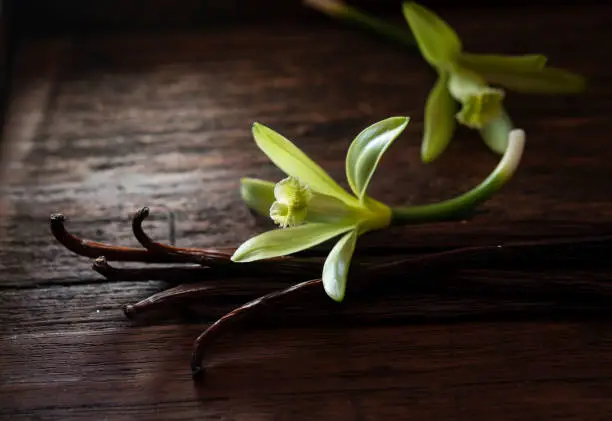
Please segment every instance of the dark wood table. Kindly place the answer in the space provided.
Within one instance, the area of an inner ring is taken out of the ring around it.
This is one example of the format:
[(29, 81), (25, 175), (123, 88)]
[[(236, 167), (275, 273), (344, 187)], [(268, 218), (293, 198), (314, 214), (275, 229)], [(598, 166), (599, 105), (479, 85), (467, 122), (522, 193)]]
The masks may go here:
[[(128, 217), (145, 204), (152, 209), (146, 228), (154, 238), (168, 240), (167, 211), (175, 213), (178, 246), (234, 246), (266, 228), (245, 209), (237, 190), (242, 175), (277, 180), (282, 175), (255, 146), (249, 132), (252, 121), (264, 123), (295, 141), (338, 180), (344, 180), (344, 153), (352, 138), (366, 125), (392, 115), (410, 115), (413, 121), (382, 162), (369, 192), (386, 203), (426, 203), (455, 195), (478, 183), (498, 162), (473, 131), (461, 130), (440, 160), (426, 166), (418, 160), (424, 101), (435, 77), (419, 55), (330, 22), (295, 24), (281, 23), (169, 33), (95, 34), (32, 39), (22, 44), (16, 56), (12, 96), (4, 130), (5, 159), (0, 190), (0, 418), (8, 420), (409, 420), (605, 420), (612, 414), (612, 379), (611, 268), (537, 269), (517, 267), (457, 269), (443, 284), (416, 279), (402, 291), (347, 301), (340, 310), (331, 308), (325, 294), (290, 308), (278, 308), (264, 320), (221, 337), (209, 352), (207, 377), (194, 383), (188, 370), (192, 341), (203, 329), (227, 311), (273, 288), (275, 280), (247, 279), (234, 288), (224, 288), (223, 278), (211, 283), (222, 291), (194, 304), (200, 317), (183, 317), (181, 306), (144, 319), (128, 320), (120, 308), (168, 287), (161, 281), (107, 281), (91, 270), (92, 261), (65, 250), (49, 233), (49, 214), (63, 212), (70, 231), (97, 241), (135, 245)], [(393, 245), (409, 248), (505, 243), (509, 241), (611, 233), (612, 115), (611, 6), (563, 7), (497, 12), (453, 11), (445, 14), (473, 52), (544, 53), (554, 66), (567, 68), (589, 77), (589, 92), (572, 98), (508, 94), (508, 111), (529, 136), (524, 161), (514, 179), (470, 221), (399, 228), (361, 238), (359, 248)], [(588, 298), (579, 298), (584, 289), (594, 293)]]

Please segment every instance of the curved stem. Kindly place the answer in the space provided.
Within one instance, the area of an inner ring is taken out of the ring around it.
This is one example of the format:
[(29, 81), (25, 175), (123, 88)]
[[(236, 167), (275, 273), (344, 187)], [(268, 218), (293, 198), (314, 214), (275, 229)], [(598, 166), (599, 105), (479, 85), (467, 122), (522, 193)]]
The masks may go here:
[(369, 15), (357, 8), (350, 6), (339, 0), (304, 0), (304, 4), (316, 9), (330, 16), (344, 20), (362, 28), (376, 35), (384, 37), (400, 45), (412, 47), (416, 47), (416, 41), (409, 28), (400, 27)]
[(392, 225), (402, 225), (455, 219), (464, 215), (483, 202), (487, 200), (503, 186), (513, 176), (522, 156), (525, 140), (524, 130), (516, 129), (510, 132), (508, 146), (498, 165), (490, 175), (481, 183), (471, 190), (457, 197), (437, 203), (418, 206), (392, 208)]

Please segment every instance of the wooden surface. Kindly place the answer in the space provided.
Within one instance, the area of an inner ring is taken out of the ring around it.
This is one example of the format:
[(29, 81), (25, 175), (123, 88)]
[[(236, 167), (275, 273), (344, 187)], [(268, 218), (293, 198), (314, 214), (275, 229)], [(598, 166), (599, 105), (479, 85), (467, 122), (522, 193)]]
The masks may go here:
[[(160, 282), (106, 282), (91, 270), (91, 260), (75, 256), (57, 244), (48, 232), (49, 213), (65, 213), (71, 231), (98, 241), (136, 245), (130, 234), (129, 215), (146, 204), (153, 214), (146, 226), (155, 238), (167, 239), (166, 211), (175, 211), (179, 246), (233, 246), (266, 228), (249, 214), (239, 198), (238, 181), (242, 175), (276, 180), (282, 175), (254, 145), (249, 131), (252, 121), (262, 122), (292, 139), (338, 180), (344, 180), (344, 153), (352, 138), (366, 125), (391, 115), (410, 115), (413, 122), (382, 162), (371, 188), (371, 195), (390, 204), (430, 202), (462, 192), (482, 179), (497, 163), (474, 132), (461, 130), (441, 160), (431, 165), (420, 164), (418, 156), (424, 100), (435, 79), (422, 59), (414, 54), (327, 23), (316, 26), (266, 25), (170, 34), (97, 35), (31, 40), (18, 53), (10, 112), (4, 132), (5, 147), (0, 202), (0, 418), (8, 420), (207, 420), (414, 420), (605, 420), (612, 411), (612, 333), (606, 296), (612, 272), (603, 265), (572, 270), (531, 271), (521, 267), (463, 270), (449, 277), (453, 289), (428, 283), (429, 279), (413, 280), (415, 287), (345, 304), (339, 315), (322, 294), (290, 311), (279, 309), (267, 321), (222, 337), (211, 351), (207, 376), (201, 384), (192, 382), (188, 365), (193, 339), (221, 314), (274, 286), (274, 280), (251, 288), (247, 279), (238, 288), (223, 287), (199, 303), (201, 317), (187, 322), (176, 309), (152, 318), (128, 321), (120, 308), (168, 287)], [(569, 235), (599, 235), (612, 232), (610, 189), (612, 78), (609, 45), (611, 7), (558, 8), (543, 14), (453, 12), (447, 16), (472, 52), (545, 53), (553, 66), (569, 68), (590, 77), (590, 92), (580, 97), (538, 97), (509, 93), (508, 112), (529, 135), (525, 159), (514, 180), (471, 221), (402, 228), (361, 238), (359, 248), (387, 245), (410, 247), (485, 244)], [(523, 285), (556, 283), (570, 289), (576, 285), (576, 305), (534, 292)], [(596, 283), (595, 295), (580, 302), (578, 293)], [(473, 287), (480, 284), (505, 285), (501, 289)]]
[[(189, 27), (196, 29), (259, 22), (274, 25), (277, 21), (288, 22), (298, 20), (327, 20), (320, 13), (303, 6), (303, 0), (183, 0), (179, 2), (172, 0), (91, 0), (84, 2), (77, 0), (4, 0), (15, 8), (14, 19), (19, 32), (46, 34), (50, 33), (68, 33), (72, 31), (111, 31), (119, 29), (173, 29)], [(548, 3), (544, 1), (535, 2), (531, 0), (496, 0), (495, 4), (482, 0), (464, 0), (460, 3), (453, 0), (422, 0), (421, 4), (434, 9), (445, 8), (469, 8), (490, 7), (510, 9), (519, 8), (530, 10), (548, 8)], [(402, 0), (352, 0), (347, 3), (376, 15), (402, 22), (401, 10)], [(563, 0), (555, 4), (586, 6), (599, 3), (595, 0)]]

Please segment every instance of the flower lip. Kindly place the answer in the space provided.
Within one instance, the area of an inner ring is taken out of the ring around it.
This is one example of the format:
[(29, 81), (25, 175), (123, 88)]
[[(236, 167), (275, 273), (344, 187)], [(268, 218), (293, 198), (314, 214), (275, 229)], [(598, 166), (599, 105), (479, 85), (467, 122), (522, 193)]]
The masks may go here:
[(468, 97), (463, 104), (462, 108), (456, 115), (458, 120), (468, 127), (475, 128), (482, 128), (491, 121), (499, 117), (502, 113), (502, 103), (504, 96), (503, 91), (495, 89), (487, 89)]
[(283, 228), (297, 225), (305, 220), (308, 212), (308, 205), (312, 199), (313, 195), (308, 185), (301, 183), (297, 177), (290, 176), (276, 183), (274, 190), (274, 194), (276, 201), (271, 205), (269, 214), (271, 219)]
[(274, 194), (277, 201), (291, 207), (298, 208), (304, 208), (308, 206), (308, 204), (312, 198), (312, 193), (310, 187), (306, 184), (301, 182), (297, 177), (290, 176), (276, 183), (274, 190)]
[(468, 127), (480, 129), (493, 120), (499, 117), (502, 113), (502, 104), (506, 93), (500, 89), (490, 87), (484, 79), (476, 73), (458, 66), (453, 66), (448, 81), (448, 89), (451, 95), (462, 104), (462, 108), (456, 115), (457, 120)]

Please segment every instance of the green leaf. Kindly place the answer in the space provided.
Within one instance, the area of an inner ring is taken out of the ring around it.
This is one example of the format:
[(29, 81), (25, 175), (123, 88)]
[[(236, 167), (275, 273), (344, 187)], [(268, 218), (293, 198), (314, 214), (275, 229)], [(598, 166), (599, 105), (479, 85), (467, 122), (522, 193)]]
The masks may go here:
[(357, 230), (352, 230), (346, 234), (338, 241), (329, 254), (324, 264), (322, 278), (323, 285), (327, 295), (335, 301), (340, 302), (344, 299), (349, 269), (352, 257), (356, 246), (357, 234)]
[(438, 66), (455, 59), (462, 49), (462, 45), (460, 40), (456, 33), (449, 25), (430, 10), (413, 2), (408, 2), (403, 5), (404, 15), (416, 39), (422, 54), (427, 61), (434, 66)]
[(270, 208), (272, 204), (275, 200), (274, 191), (275, 184), (274, 183), (258, 179), (250, 178), (242, 178), (240, 188), (241, 196), (243, 200), (249, 208), (264, 216), (269, 216)]
[(480, 54), (461, 53), (458, 58), (458, 63), (463, 66), (469, 68), (477, 73), (492, 72), (534, 71), (541, 70), (546, 67), (547, 58), (539, 54), (534, 54), (515, 56)]
[(500, 85), (514, 91), (524, 93), (557, 94), (561, 94), (580, 93), (586, 89), (586, 79), (579, 75), (562, 69), (549, 67), (540, 70), (502, 71), (485, 71), (480, 74), (490, 83)]
[(260, 148), (270, 159), (273, 163), (288, 175), (298, 178), (301, 182), (306, 184), (315, 192), (337, 197), (349, 203), (353, 202), (356, 200), (332, 179), (325, 171), (291, 142), (281, 135), (265, 126), (254, 122), (252, 130), (255, 141)]
[(391, 117), (376, 123), (368, 127), (358, 134), (350, 146), (346, 158), (346, 172), (348, 181), (352, 190), (359, 199), (363, 198), (370, 181), (382, 156), (395, 139), (399, 136), (406, 127), (409, 121), (409, 117)]
[(248, 262), (265, 259), (283, 256), (298, 252), (312, 247), (322, 243), (351, 229), (352, 225), (348, 224), (337, 224), (339, 225), (320, 223), (308, 223), (299, 226), (269, 231), (252, 238), (243, 243), (232, 255), (231, 260), (235, 262)]
[(507, 150), (509, 134), (513, 129), (513, 124), (505, 110), (502, 110), (501, 116), (490, 122), (480, 130), (481, 135), (486, 145), (496, 153), (501, 155)]
[(425, 106), (424, 133), (421, 149), (421, 155), (422, 161), (428, 163), (434, 161), (447, 147), (453, 135), (456, 125), (455, 113), (457, 112), (458, 105), (451, 95), (447, 87), (448, 75), (445, 71), (439, 77), (429, 95)]

